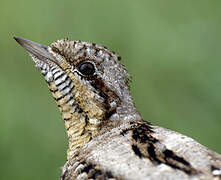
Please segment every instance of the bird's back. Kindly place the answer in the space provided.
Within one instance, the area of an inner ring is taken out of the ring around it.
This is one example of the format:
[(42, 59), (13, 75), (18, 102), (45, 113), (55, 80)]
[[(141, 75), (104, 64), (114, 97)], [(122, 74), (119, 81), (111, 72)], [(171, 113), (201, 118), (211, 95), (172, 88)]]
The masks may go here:
[(31, 55), (36, 66), (43, 75), (62, 115), (67, 133), (68, 141), (68, 145), (67, 162), (63, 168), (61, 180), (79, 179), (83, 180), (92, 179), (123, 179), (127, 180), (134, 179), (151, 179), (149, 180), (178, 179), (221, 179), (221, 156), (209, 150), (192, 139), (178, 133), (163, 128), (150, 125), (148, 122), (143, 121), (133, 102), (128, 84), (129, 80), (129, 75), (122, 64), (119, 62), (120, 58), (113, 52), (102, 46), (92, 43), (77, 41), (70, 41), (66, 39), (59, 40), (53, 43), (49, 46), (38, 44), (31, 41), (15, 37), (16, 41), (22, 45)]
[(183, 179), (221, 179), (221, 156), (211, 151), (191, 138), (167, 129), (151, 125), (146, 122), (142, 121), (124, 124), (105, 133), (92, 140), (88, 145), (83, 148), (76, 157), (74, 157), (67, 162), (63, 169), (62, 179), (132, 179), (141, 179), (139, 180), (148, 179), (154, 180), (165, 179), (172, 180)]

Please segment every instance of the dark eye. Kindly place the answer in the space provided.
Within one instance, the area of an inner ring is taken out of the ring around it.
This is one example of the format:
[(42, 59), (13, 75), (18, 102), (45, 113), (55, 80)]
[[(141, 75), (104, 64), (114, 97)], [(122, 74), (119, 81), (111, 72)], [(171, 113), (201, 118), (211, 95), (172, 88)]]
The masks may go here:
[(95, 71), (95, 69), (94, 64), (93, 64), (90, 62), (85, 62), (81, 63), (78, 67), (78, 69), (82, 75), (89, 76), (93, 75)]

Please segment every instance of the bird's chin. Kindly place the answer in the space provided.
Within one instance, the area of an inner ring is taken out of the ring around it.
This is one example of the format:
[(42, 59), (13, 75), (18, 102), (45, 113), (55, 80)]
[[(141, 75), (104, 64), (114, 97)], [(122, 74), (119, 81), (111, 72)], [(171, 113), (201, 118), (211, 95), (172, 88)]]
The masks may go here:
[(40, 60), (34, 56), (29, 53), (33, 60), (35, 64), (35, 67), (41, 72), (45, 79), (48, 83), (52, 82), (54, 79), (53, 75), (52, 70), (56, 68), (60, 68), (58, 66), (48, 60), (49, 61), (44, 61)]

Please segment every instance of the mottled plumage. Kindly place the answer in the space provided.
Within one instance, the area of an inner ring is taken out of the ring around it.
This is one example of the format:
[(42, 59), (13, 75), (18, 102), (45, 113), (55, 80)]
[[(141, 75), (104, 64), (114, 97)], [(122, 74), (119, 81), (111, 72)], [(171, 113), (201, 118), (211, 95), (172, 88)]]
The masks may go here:
[(50, 90), (58, 106), (63, 118), (67, 134), (69, 145), (67, 153), (67, 161), (62, 170), (61, 180), (86, 179), (149, 179), (153, 180), (166, 179), (221, 179), (221, 156), (203, 146), (194, 140), (186, 136), (160, 127), (154, 126), (143, 120), (141, 116), (135, 107), (129, 91), (128, 83), (129, 76), (123, 65), (119, 63), (120, 57), (106, 48), (93, 43), (78, 41), (70, 41), (66, 39), (59, 40), (53, 43), (49, 46), (44, 46), (30, 41), (15, 37), (15, 40), (25, 48), (31, 56), (36, 66), (44, 76)]

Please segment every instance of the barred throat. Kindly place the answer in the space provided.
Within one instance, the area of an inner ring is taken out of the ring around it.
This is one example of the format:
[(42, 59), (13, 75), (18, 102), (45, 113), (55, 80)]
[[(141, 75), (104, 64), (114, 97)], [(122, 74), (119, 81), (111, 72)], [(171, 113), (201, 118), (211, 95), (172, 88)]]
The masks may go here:
[[(81, 84), (75, 77), (72, 73), (63, 71), (60, 67), (56, 66), (50, 67), (46, 64), (44, 64), (38, 67), (44, 76), (50, 90), (57, 104), (60, 111), (65, 124), (65, 126), (68, 138), (69, 146), (67, 153), (68, 159), (73, 156), (77, 153), (79, 149), (92, 139), (92, 138), (96, 136), (97, 131), (99, 124), (97, 119), (102, 119), (103, 115), (102, 111), (95, 103), (94, 112), (87, 111), (87, 107), (85, 107), (81, 100), (82, 95), (80, 94), (87, 90), (83, 88)], [(78, 102), (75, 102), (77, 98)]]

